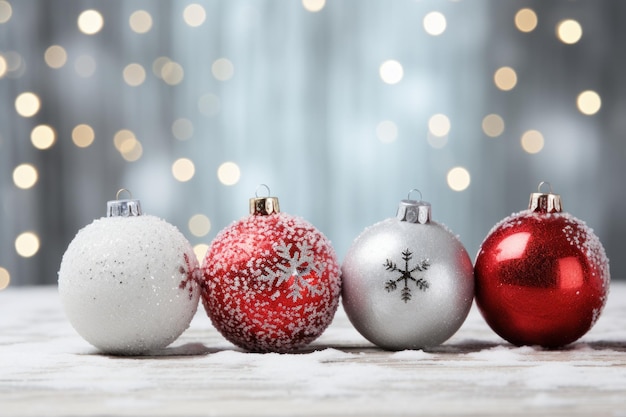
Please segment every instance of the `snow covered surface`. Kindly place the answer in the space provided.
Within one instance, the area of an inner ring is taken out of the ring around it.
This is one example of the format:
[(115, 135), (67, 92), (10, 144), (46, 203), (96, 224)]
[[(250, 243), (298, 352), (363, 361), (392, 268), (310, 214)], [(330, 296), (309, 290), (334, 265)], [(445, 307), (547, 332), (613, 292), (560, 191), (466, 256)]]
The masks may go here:
[(395, 415), (551, 415), (626, 416), (626, 284), (613, 284), (605, 311), (593, 329), (579, 341), (562, 350), (553, 351), (530, 347), (514, 347), (503, 341), (488, 328), (475, 308), (457, 334), (442, 346), (426, 351), (387, 352), (374, 347), (355, 331), (340, 307), (333, 323), (319, 339), (301, 352), (293, 354), (250, 354), (235, 348), (214, 329), (201, 307), (187, 330), (171, 347), (143, 357), (114, 357), (100, 354), (75, 332), (63, 314), (56, 288), (10, 288), (0, 293), (0, 416), (123, 415), (127, 416), (264, 415), (272, 416), (325, 415), (388, 416)]

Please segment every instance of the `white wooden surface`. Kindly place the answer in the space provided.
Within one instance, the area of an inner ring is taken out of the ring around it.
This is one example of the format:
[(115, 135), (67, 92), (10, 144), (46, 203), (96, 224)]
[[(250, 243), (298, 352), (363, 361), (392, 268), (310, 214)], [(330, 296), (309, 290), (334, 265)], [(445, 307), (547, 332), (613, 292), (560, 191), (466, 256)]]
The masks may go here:
[(55, 288), (10, 288), (0, 293), (0, 416), (100, 416), (104, 415), (137, 416), (289, 416), (322, 415), (388, 416), (397, 415), (457, 415), (626, 416), (626, 284), (614, 284), (604, 313), (594, 328), (578, 342), (563, 350), (550, 351), (529, 347), (516, 348), (499, 339), (485, 324), (475, 308), (460, 331), (444, 345), (428, 351), (387, 352), (373, 347), (353, 329), (341, 308), (330, 328), (304, 352), (296, 354), (250, 354), (235, 349), (214, 330), (201, 307), (187, 332), (169, 348), (151, 357), (123, 358), (100, 355), (77, 335), (64, 317)]

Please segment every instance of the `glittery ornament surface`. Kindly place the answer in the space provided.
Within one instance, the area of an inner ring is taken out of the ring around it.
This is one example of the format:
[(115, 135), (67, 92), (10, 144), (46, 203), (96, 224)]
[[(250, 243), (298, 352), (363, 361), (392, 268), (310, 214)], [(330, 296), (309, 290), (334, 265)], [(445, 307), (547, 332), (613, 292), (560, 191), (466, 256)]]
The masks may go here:
[(354, 242), (347, 254), (342, 266), (343, 304), (350, 321), (362, 335), (376, 345), (390, 350), (418, 349), (441, 344), (455, 333), (463, 323), (472, 305), (474, 290), (473, 270), (471, 261), (461, 242), (443, 226), (433, 221), (426, 224), (411, 223), (392, 218), (378, 223), (366, 229)]
[(165, 347), (175, 340), (188, 326), (196, 311), (200, 293), (198, 283), (199, 265), (192, 248), (189, 243), (176, 227), (154, 216), (143, 215), (135, 217), (112, 217), (96, 220), (78, 232), (63, 257), (59, 272), (59, 293), (66, 313), (72, 325), (84, 339), (106, 353), (131, 355)]
[(334, 252), (329, 242), (318, 230), (302, 219), (283, 213), (267, 215), (250, 215), (234, 223), (219, 233), (209, 248), (203, 264), (204, 276), (203, 301), (205, 308), (215, 327), (231, 342), (249, 351), (290, 351), (306, 345), (318, 337), (331, 322), (338, 305), (340, 290), (339, 270)]
[(592, 230), (581, 221), (564, 212), (550, 214), (522, 211), (502, 221), (494, 227), (481, 246), (475, 263), (477, 305), (489, 325), (503, 338), (516, 345), (540, 345), (548, 347), (559, 347), (575, 341), (587, 332), (597, 320), (605, 304), (609, 288), (610, 277), (608, 263), (603, 246)]

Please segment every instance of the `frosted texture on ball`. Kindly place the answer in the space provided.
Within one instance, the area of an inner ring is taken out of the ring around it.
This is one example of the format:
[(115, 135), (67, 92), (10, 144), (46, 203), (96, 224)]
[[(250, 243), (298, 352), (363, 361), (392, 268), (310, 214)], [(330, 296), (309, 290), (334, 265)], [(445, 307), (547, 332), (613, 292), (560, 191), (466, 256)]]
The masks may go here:
[(284, 352), (294, 350), (306, 345), (319, 337), (332, 321), (339, 302), (340, 286), (339, 266), (330, 241), (319, 231), (303, 219), (283, 213), (268, 215), (252, 215), (239, 220), (220, 232), (211, 244), (203, 263), (205, 285), (202, 297), (205, 308), (214, 325), (229, 341), (246, 350)]
[(113, 217), (96, 220), (78, 232), (63, 257), (59, 272), (59, 293), (68, 319), (79, 334), (91, 344), (106, 353), (131, 355), (138, 354), (165, 347), (174, 341), (187, 328), (197, 309), (199, 296), (198, 280), (199, 266), (191, 245), (176, 227), (154, 216), (144, 215), (136, 217)]

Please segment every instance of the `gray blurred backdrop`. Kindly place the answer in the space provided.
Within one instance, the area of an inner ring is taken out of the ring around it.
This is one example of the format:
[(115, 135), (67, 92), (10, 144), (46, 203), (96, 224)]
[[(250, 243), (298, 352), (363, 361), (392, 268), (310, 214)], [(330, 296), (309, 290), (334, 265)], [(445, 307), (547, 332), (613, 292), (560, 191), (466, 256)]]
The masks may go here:
[(261, 182), (268, 185), (286, 212), (306, 218), (332, 240), (341, 262), (354, 238), (367, 226), (395, 214), (397, 204), (414, 187), (433, 205), (433, 218), (456, 232), (473, 258), (490, 228), (503, 217), (526, 208), (529, 195), (545, 180), (562, 196), (565, 210), (586, 222), (602, 240), (609, 256), (613, 280), (625, 277), (624, 245), (626, 200), (623, 182), (626, 177), (626, 49), (626, 3), (614, 1), (572, 1), (258, 0), (136, 1), (0, 0), (0, 287), (55, 283), (62, 254), (77, 231), (105, 213), (106, 202), (121, 188), (128, 188), (142, 203), (145, 213), (156, 215), (178, 226), (201, 255), (219, 230), (248, 213), (248, 202)]

